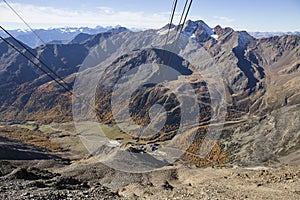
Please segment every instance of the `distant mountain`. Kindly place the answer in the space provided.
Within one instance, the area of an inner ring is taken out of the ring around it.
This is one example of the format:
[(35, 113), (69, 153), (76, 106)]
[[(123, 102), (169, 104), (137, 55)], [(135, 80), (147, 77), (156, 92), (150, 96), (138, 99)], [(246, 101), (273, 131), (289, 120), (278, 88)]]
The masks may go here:
[[(119, 28), (94, 35), (90, 34), (80, 33), (61, 44), (49, 44), (36, 47), (31, 50), (70, 84), (74, 84), (74, 78), (80, 74), (89, 75), (88, 83), (97, 78), (96, 70), (104, 73), (99, 83), (95, 99), (99, 121), (106, 123), (114, 123), (111, 105), (113, 86), (124, 76), (129, 80), (136, 78), (128, 71), (147, 63), (168, 63), (169, 58), (173, 57), (170, 67), (182, 75), (172, 77), (170, 73), (167, 78), (171, 79), (176, 91), (182, 90), (179, 83), (183, 79), (187, 80), (199, 94), (199, 106), (202, 126), (197, 129), (197, 139), (188, 150), (191, 154), (184, 155), (182, 159), (190, 161), (198, 165), (221, 164), (228, 161), (244, 165), (254, 165), (264, 163), (268, 161), (277, 162), (288, 162), (290, 155), (296, 155), (300, 150), (299, 144), (300, 140), (300, 62), (300, 35), (287, 35), (258, 39), (243, 31), (236, 31), (229, 27), (225, 28), (218, 26), (211, 28), (202, 20), (190, 21), (178, 26), (173, 25), (169, 35), (170, 41), (166, 46), (167, 51), (163, 52), (167, 31), (166, 26), (157, 30), (148, 30), (137, 32), (129, 31), (125, 28)], [(0, 41), (0, 120), (14, 121), (34, 120), (42, 123), (72, 121), (72, 96), (2, 41)], [(163, 141), (172, 139), (179, 125), (181, 108), (178, 99), (159, 85), (146, 84), (127, 99), (119, 99), (119, 111), (124, 110), (124, 101), (130, 101), (130, 113), (137, 123), (142, 125), (149, 123), (149, 109), (157, 102), (162, 104), (166, 101), (166, 126), (162, 129), (167, 134), (158, 134), (149, 139), (157, 141)], [(225, 123), (220, 140), (213, 153), (203, 160), (191, 156), (197, 154), (208, 128), (206, 124), (211, 122), (213, 126), (219, 126), (212, 113), (220, 114), (226, 113)], [(220, 96), (220, 90), (207, 89), (208, 81), (200, 76), (196, 76), (198, 72), (204, 74), (208, 70), (221, 73), (219, 78), (211, 77), (213, 83), (220, 82), (225, 85), (226, 100), (227, 110), (212, 110), (210, 99), (211, 91), (216, 96)], [(179, 43), (175, 50), (178, 54), (171, 53), (172, 46), (176, 33), (183, 26), (184, 40)], [(77, 72), (87, 57), (91, 52), (106, 62), (90, 59), (87, 68), (83, 71)], [(209, 59), (205, 60), (199, 54), (203, 49), (209, 55)], [(80, 96), (92, 93), (92, 87), (81, 91)], [(145, 68), (138, 71), (147, 78), (149, 70)], [(154, 73), (150, 74), (156, 78), (165, 73)], [(186, 132), (186, 138), (194, 133)], [(183, 140), (179, 144), (186, 144)], [(184, 56), (192, 61), (185, 60)]]
[[(114, 26), (116, 27), (110, 26), (105, 27), (99, 26), (94, 27), (96, 28), (84, 27), (64, 27), (60, 28), (38, 29), (33, 29), (36, 33), (45, 43), (58, 44), (62, 44), (69, 41), (77, 35), (82, 33), (85, 34), (93, 35), (111, 30), (120, 28), (121, 26)], [(42, 45), (42, 43), (32, 31), (28, 29), (16, 29), (14, 30), (9, 30), (10, 33), (25, 44), (32, 48)], [(300, 32), (247, 32), (252, 36), (257, 39), (270, 37), (274, 36), (293, 35), (300, 35)], [(3, 38), (8, 36), (2, 31), (0, 31), (0, 34)], [(207, 25), (203, 27), (207, 30), (209, 30)], [(166, 26), (161, 29), (164, 30), (169, 27)], [(135, 31), (141, 31), (140, 29), (132, 30)], [(213, 37), (217, 36), (210, 33)], [(187, 34), (190, 30), (186, 30)], [(127, 29), (123, 27), (122, 27), (122, 28)], [(83, 37), (83, 35), (80, 36)]]
[[(107, 32), (107, 31), (120, 28), (120, 26), (114, 26), (116, 27), (109, 26), (105, 27), (99, 26), (94, 27), (96, 28), (82, 27), (77, 28), (75, 27), (53, 28), (45, 29), (36, 29), (34, 30), (39, 37), (46, 43), (56, 43), (58, 44), (63, 43), (71, 39), (77, 35), (81, 33), (83, 33), (93, 35), (103, 32)], [(10, 33), (19, 40), (21, 41), (32, 48), (34, 48), (43, 44), (40, 40), (31, 30), (18, 29), (16, 30), (9, 30)], [(3, 37), (7, 37), (7, 35), (2, 31), (0, 31), (0, 35)]]
[(248, 32), (250, 35), (258, 39), (262, 38), (266, 38), (276, 36), (291, 35), (300, 35), (300, 32), (298, 31), (294, 32)]

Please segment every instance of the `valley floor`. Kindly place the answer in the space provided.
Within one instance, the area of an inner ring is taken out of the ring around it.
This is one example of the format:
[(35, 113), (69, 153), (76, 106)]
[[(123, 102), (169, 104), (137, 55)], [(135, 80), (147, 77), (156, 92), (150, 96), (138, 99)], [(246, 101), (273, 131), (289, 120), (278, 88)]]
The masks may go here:
[[(37, 125), (32, 122), (23, 124), (17, 124), (0, 126), (0, 199), (54, 199), (151, 199), (256, 199), (280, 199), (289, 200), (300, 199), (300, 167), (280, 164), (273, 168), (267, 167), (244, 168), (240, 167), (213, 167), (197, 168), (179, 164), (175, 166), (169, 166), (159, 170), (146, 173), (129, 173), (117, 171), (102, 164), (97, 160), (88, 156), (88, 152), (78, 138), (70, 123), (63, 124)], [(102, 125), (110, 129), (119, 137), (120, 135), (116, 128)]]

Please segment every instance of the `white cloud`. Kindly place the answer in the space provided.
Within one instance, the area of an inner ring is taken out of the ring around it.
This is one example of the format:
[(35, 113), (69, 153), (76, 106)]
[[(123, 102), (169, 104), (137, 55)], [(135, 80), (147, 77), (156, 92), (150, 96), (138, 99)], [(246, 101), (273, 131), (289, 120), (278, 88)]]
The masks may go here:
[(108, 7), (97, 7), (97, 9), (101, 12), (105, 13), (106, 14), (114, 14), (114, 10), (112, 8)]
[(211, 27), (215, 27), (217, 25), (221, 25), (223, 27), (230, 27), (235, 28), (235, 23), (234, 25), (235, 19), (224, 16), (214, 16), (211, 18), (204, 21)]
[(218, 21), (225, 23), (229, 23), (235, 21), (235, 19), (223, 16), (214, 16), (213, 18)]
[[(149, 14), (150, 13), (139, 12), (121, 11), (117, 11), (112, 8), (106, 7), (97, 7), (94, 11), (84, 10), (71, 10), (67, 9), (32, 5), (28, 4), (12, 3), (11, 6), (22, 16), (24, 20), (28, 23), (34, 28), (45, 27), (54, 26), (58, 27), (65, 26), (97, 26), (95, 25), (109, 26), (120, 25), (128, 27), (143, 28), (159, 28), (163, 26), (168, 22), (169, 18), (169, 13), (166, 12)], [(3, 3), (0, 3), (0, 23), (9, 26), (16, 23), (21, 24), (21, 20)], [(175, 21), (179, 16), (177, 14)]]

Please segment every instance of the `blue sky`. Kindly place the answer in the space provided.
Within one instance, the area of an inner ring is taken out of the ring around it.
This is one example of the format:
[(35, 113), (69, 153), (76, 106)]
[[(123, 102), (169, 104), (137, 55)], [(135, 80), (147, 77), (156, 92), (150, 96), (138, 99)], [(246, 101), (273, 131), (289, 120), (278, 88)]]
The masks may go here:
[[(165, 25), (168, 21), (173, 0), (71, 0), (7, 0), (22, 17), (34, 28), (43, 28), (69, 26), (89, 26), (93, 27), (97, 25), (108, 26), (120, 25), (132, 28), (137, 28), (141, 29), (148, 28), (159, 28)], [(213, 27), (218, 24), (223, 27), (230, 26), (237, 30), (258, 31), (300, 31), (300, 0), (253, 0), (249, 1), (243, 0), (216, 0), (210, 1), (194, 0), (192, 6), (189, 16), (189, 19), (195, 20), (200, 19), (204, 20), (209, 26)], [(0, 3), (0, 24), (9, 29), (22, 28), (26, 27), (4, 3)], [(177, 15), (175, 19), (175, 24), (178, 19), (185, 0), (178, 0), (178, 4)]]

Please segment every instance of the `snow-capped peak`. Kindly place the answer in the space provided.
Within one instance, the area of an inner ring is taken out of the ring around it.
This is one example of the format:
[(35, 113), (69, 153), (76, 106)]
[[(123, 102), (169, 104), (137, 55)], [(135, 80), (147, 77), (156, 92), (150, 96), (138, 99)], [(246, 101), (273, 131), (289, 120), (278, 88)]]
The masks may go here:
[(201, 38), (200, 40), (204, 39), (205, 40), (210, 37), (214, 38), (216, 41), (218, 38), (218, 37), (215, 33), (212, 28), (209, 27), (206, 23), (201, 20), (195, 21), (188, 20), (185, 25), (184, 32), (187, 35), (192, 38)]
[(189, 20), (186, 22), (183, 32), (184, 30), (184, 33), (191, 37), (195, 32), (197, 30), (198, 26), (198, 24), (196, 22)]
[[(198, 41), (206, 41), (212, 38), (215, 40), (218, 40), (218, 34), (215, 33), (213, 29), (208, 26), (204, 21), (200, 20), (196, 21), (189, 20), (184, 24), (183, 24), (176, 26), (172, 24), (170, 30), (179, 30), (183, 25), (183, 31), (182, 33), (193, 39), (197, 40)], [(162, 28), (157, 31), (157, 34), (160, 35), (164, 35), (168, 33), (169, 23)]]

